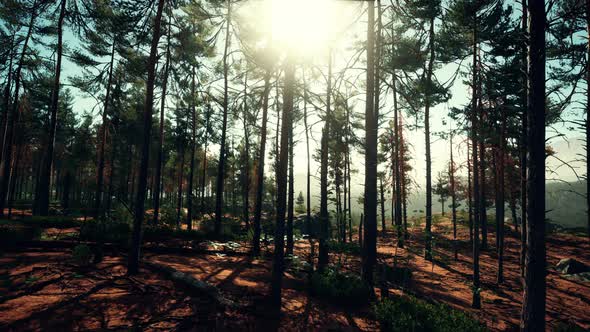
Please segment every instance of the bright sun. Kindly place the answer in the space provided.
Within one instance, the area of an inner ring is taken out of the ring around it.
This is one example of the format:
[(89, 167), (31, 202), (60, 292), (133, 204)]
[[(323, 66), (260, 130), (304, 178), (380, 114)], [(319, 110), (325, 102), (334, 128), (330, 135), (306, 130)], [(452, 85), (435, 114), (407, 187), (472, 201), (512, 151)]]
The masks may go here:
[(257, 32), (259, 42), (263, 48), (270, 46), (282, 52), (288, 51), (291, 55), (308, 57), (321, 54), (330, 46), (337, 42), (353, 19), (354, 7), (341, 1), (327, 0), (250, 0), (244, 8), (244, 12), (242, 18), (244, 23)]

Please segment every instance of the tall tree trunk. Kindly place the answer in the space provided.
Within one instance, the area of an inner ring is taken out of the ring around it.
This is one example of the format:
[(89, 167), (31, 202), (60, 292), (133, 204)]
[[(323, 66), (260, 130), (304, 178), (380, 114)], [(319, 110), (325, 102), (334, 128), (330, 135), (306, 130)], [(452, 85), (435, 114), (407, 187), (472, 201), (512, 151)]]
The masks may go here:
[[(586, 66), (586, 77), (587, 89), (586, 93), (587, 97), (586, 110), (585, 132), (586, 136), (586, 194), (587, 216), (587, 234), (590, 238), (590, 144), (590, 77), (590, 66)], [(588, 38), (587, 49), (587, 55), (590, 60), (590, 0), (585, 0), (586, 21)]]
[(265, 73), (264, 80), (263, 105), (262, 123), (259, 154), (258, 159), (256, 194), (254, 217), (254, 227), (252, 249), (252, 254), (257, 257), (260, 253), (261, 218), (262, 207), (263, 203), (264, 183), (265, 154), (266, 152), (267, 127), (268, 113), (268, 103), (270, 88), (270, 81), (271, 73), (268, 68)]
[(165, 0), (158, 0), (158, 6), (154, 22), (154, 28), (150, 51), (150, 55), (147, 64), (147, 73), (146, 92), (145, 107), (143, 117), (143, 135), (141, 149), (141, 159), (137, 187), (137, 191), (135, 199), (133, 229), (132, 231), (130, 251), (128, 257), (128, 274), (133, 275), (138, 273), (140, 256), (141, 236), (141, 229), (145, 216), (145, 202), (149, 162), (149, 158), (151, 135), (151, 130), (154, 93), (155, 73), (155, 68), (157, 60), (158, 43), (160, 36), (162, 12), (164, 6)]
[(505, 203), (505, 185), (504, 180), (505, 152), (506, 118), (505, 109), (502, 109), (502, 120), (500, 141), (499, 150), (499, 164), (497, 169), (498, 175), (498, 198), (496, 204), (496, 221), (498, 225), (497, 237), (498, 241), (498, 260), (497, 283), (500, 284), (504, 281), (503, 271), (504, 239), (504, 225)]
[(480, 209), (480, 194), (478, 143), (478, 73), (477, 50), (478, 46), (477, 37), (477, 17), (474, 17), (473, 40), (473, 77), (472, 81), (473, 101), (471, 119), (472, 160), (473, 166), (473, 207), (473, 242), (472, 246), (473, 254), (473, 288), (472, 307), (477, 309), (481, 308), (479, 259), (479, 252), (480, 248), (479, 241)]
[(216, 197), (215, 216), (214, 231), (215, 235), (219, 236), (221, 232), (221, 225), (223, 214), (224, 172), (225, 174), (226, 153), (227, 120), (228, 114), (228, 75), (229, 68), (228, 59), (230, 43), (231, 19), (231, 0), (227, 0), (226, 32), (223, 59), (224, 87), (223, 104), (223, 113), (221, 139), (219, 157), (216, 188)]
[(379, 178), (380, 184), (380, 199), (381, 215), (381, 219), (382, 231), (384, 235), (386, 231), (385, 212), (385, 203), (384, 192), (383, 181), (382, 177)]
[(191, 132), (192, 134), (190, 148), (191, 146), (190, 157), (190, 164), (188, 180), (187, 195), (187, 214), (186, 221), (188, 230), (192, 230), (193, 212), (193, 204), (192, 200), (195, 162), (196, 138), (196, 107), (195, 103), (196, 97), (195, 84), (196, 76), (195, 68), (194, 64), (192, 68), (191, 87)]
[(205, 211), (206, 187), (207, 183), (206, 179), (207, 169), (207, 163), (208, 133), (210, 129), (209, 125), (211, 113), (210, 110), (210, 105), (207, 105), (206, 117), (205, 122), (205, 133), (204, 142), (202, 172), (201, 187), (200, 208), (200, 212), (202, 215)]
[(426, 73), (427, 90), (425, 96), (425, 111), (424, 115), (425, 135), (426, 179), (426, 207), (425, 234), (426, 238), (425, 249), (425, 258), (428, 260), (432, 260), (433, 255), (432, 250), (432, 235), (431, 231), (432, 219), (432, 169), (430, 139), (430, 109), (431, 105), (430, 96), (430, 90), (432, 87), (432, 79), (435, 56), (434, 43), (434, 16), (430, 20), (429, 39), (429, 45), (430, 57)]
[(331, 111), (332, 77), (332, 53), (329, 49), (327, 93), (326, 98), (326, 111), (324, 129), (323, 127), (321, 142), (321, 153), (320, 157), (321, 161), (320, 170), (320, 228), (319, 245), (318, 268), (319, 270), (323, 270), (328, 264), (329, 260), (328, 249), (328, 242), (330, 235), (330, 224), (328, 208), (328, 165), (329, 147), (328, 142), (330, 133)]
[[(8, 115), (4, 137), (2, 168), (1, 166), (2, 176), (0, 182), (0, 216), (4, 216), (4, 210), (8, 196), (11, 178), (12, 153), (15, 129), (16, 122), (18, 115), (20, 86), (21, 80), (21, 72), (24, 64), (29, 42), (34, 28), (34, 24), (37, 16), (36, 9), (31, 12), (31, 15), (26, 36), (23, 43), (23, 47), (16, 69), (14, 77), (14, 96), (11, 111)], [(37, 4), (36, 0), (33, 2), (33, 9)]]
[(455, 166), (453, 152), (453, 135), (451, 132), (450, 139), (450, 158), (449, 175), (451, 194), (452, 221), (453, 229), (453, 245), (454, 257), (456, 261), (458, 259), (457, 244), (457, 224), (456, 197), (455, 174)]
[(528, 88), (529, 84), (528, 67), (527, 63), (528, 41), (527, 37), (528, 31), (528, 11), (527, 4), (528, 0), (521, 0), (522, 6), (522, 32), (525, 38), (523, 38), (522, 49), (523, 83), (523, 103), (524, 101), (521, 120), (522, 124), (520, 146), (520, 157), (521, 179), (520, 183), (521, 187), (521, 242), (520, 259), (521, 275), (524, 281), (525, 267), (525, 263), (527, 236), (527, 188), (527, 148), (528, 126), (527, 116), (528, 102)]
[(105, 161), (105, 149), (107, 132), (108, 122), (108, 118), (107, 118), (113, 74), (114, 59), (115, 51), (115, 40), (113, 37), (110, 59), (106, 91), (102, 116), (102, 123), (100, 137), (100, 142), (98, 154), (99, 156), (97, 172), (97, 184), (94, 211), (96, 217), (102, 217), (104, 212), (101, 208), (101, 202), (103, 194), (103, 185)]
[(45, 151), (45, 157), (40, 176), (39, 185), (35, 199), (34, 210), (34, 214), (44, 216), (48, 215), (49, 211), (50, 189), (50, 182), (53, 159), (55, 140), (56, 136), (58, 107), (62, 58), (63, 48), (63, 23), (65, 18), (66, 8), (66, 0), (61, 0), (61, 6), (57, 28), (57, 42), (56, 63), (51, 102), (50, 109), (50, 113), (49, 134)]
[[(394, 151), (393, 161), (394, 187), (394, 194), (395, 200), (394, 207), (395, 225), (397, 230), (398, 242), (398, 247), (403, 247), (404, 243), (402, 233), (402, 203), (401, 176), (401, 171), (403, 163), (403, 157), (401, 153), (404, 150), (400, 143), (401, 129), (400, 123), (401, 119), (399, 113), (397, 99), (397, 83), (396, 68), (393, 69), (392, 86), (393, 101), (394, 115), (394, 143), (392, 148)], [(408, 232), (406, 228), (404, 234)]]
[(285, 72), (283, 96), (283, 120), (281, 128), (281, 140), (278, 170), (277, 214), (274, 241), (275, 239), (271, 283), (271, 300), (276, 313), (280, 315), (281, 303), (281, 296), (282, 280), (284, 268), (284, 234), (287, 191), (287, 178), (289, 151), (289, 136), (292, 119), (294, 87), (294, 66), (291, 59), (287, 57)]
[[(481, 238), (481, 249), (486, 251), (488, 247), (487, 226), (487, 198), (486, 191), (487, 193), (486, 178), (486, 149), (484, 143), (484, 138), (480, 136), (479, 145), (479, 151), (480, 161), (479, 165), (480, 171), (480, 188), (481, 192), (480, 199), (481, 200), (480, 207)], [(483, 113), (481, 109), (480, 110), (482, 124), (485, 118)]]
[(177, 229), (180, 229), (180, 223), (182, 212), (182, 196), (183, 188), (184, 172), (184, 168), (185, 154), (184, 147), (183, 145), (180, 149), (181, 161), (180, 160), (178, 179), (177, 205), (177, 214), (176, 225)]
[(153, 223), (155, 224), (159, 222), (160, 203), (162, 194), (161, 192), (163, 184), (162, 181), (162, 172), (164, 151), (163, 149), (165, 117), (165, 113), (167, 90), (167, 86), (170, 64), (170, 49), (171, 41), (170, 37), (171, 31), (171, 23), (172, 17), (169, 17), (169, 22), (168, 27), (167, 38), (166, 55), (164, 69), (164, 75), (162, 85), (162, 91), (159, 122), (159, 136), (157, 150), (158, 150), (154, 183), (154, 204)]
[(289, 130), (290, 130), (289, 137), (289, 154), (288, 189), (287, 228), (286, 233), (287, 242), (286, 249), (286, 255), (293, 255), (293, 250), (294, 244), (293, 233), (294, 211), (294, 174), (293, 151), (294, 147), (293, 134), (293, 123), (291, 123)]
[(366, 104), (365, 115), (365, 181), (364, 204), (364, 238), (362, 250), (362, 279), (369, 285), (373, 285), (373, 273), (376, 262), (377, 204), (377, 122), (374, 104), (375, 66), (374, 51), (375, 53), (375, 37), (374, 28), (375, 20), (375, 1), (368, 1), (367, 48)]
[(529, 5), (529, 36), (528, 71), (529, 81), (527, 115), (529, 132), (527, 148), (528, 154), (527, 191), (527, 236), (525, 265), (524, 294), (521, 325), (521, 331), (545, 331), (546, 295), (546, 272), (545, 223), (545, 118), (546, 105), (545, 100), (545, 26), (546, 22), (545, 5), (543, 1), (532, 1)]
[(247, 90), (247, 72), (244, 76), (244, 91), (243, 89), (244, 96), (243, 109), (244, 139), (245, 147), (244, 145), (245, 161), (243, 166), (244, 168), (243, 195), (243, 219), (248, 230), (250, 227), (250, 220), (249, 211), (250, 205), (249, 201), (250, 187), (250, 138), (248, 118), (248, 108), (247, 101), (248, 97)]
[(14, 44), (15, 34), (13, 34), (10, 40), (9, 46), (9, 62), (6, 81), (5, 85), (4, 96), (4, 107), (2, 115), (1, 124), (1, 130), (2, 139), (0, 147), (0, 163), (4, 157), (3, 155), (6, 142), (6, 133), (8, 122), (9, 108), (10, 110), (11, 102), (10, 104), (11, 96), (10, 94), (12, 82), (13, 55), (13, 50)]
[(473, 199), (472, 195), (473, 191), (472, 184), (472, 164), (470, 155), (469, 151), (471, 151), (469, 140), (467, 142), (467, 159), (468, 181), (468, 215), (469, 237), (470, 243), (473, 243)]

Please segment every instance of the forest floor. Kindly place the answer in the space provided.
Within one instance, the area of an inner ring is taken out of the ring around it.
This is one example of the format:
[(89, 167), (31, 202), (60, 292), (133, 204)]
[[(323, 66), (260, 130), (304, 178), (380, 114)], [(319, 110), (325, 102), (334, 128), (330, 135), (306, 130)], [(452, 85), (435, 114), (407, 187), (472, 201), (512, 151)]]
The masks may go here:
[[(143, 256), (145, 261), (171, 267), (217, 287), (233, 304), (222, 311), (216, 309), (208, 297), (191, 294), (181, 285), (146, 264), (137, 276), (127, 277), (124, 253), (108, 252), (103, 261), (91, 267), (81, 268), (71, 262), (71, 249), (22, 249), (4, 252), (0, 257), (0, 330), (26, 331), (43, 329), (48, 330), (128, 329), (145, 330), (203, 330), (204, 326), (212, 330), (269, 330), (276, 326), (270, 315), (271, 309), (266, 300), (269, 292), (271, 271), (270, 247), (258, 260), (244, 254), (244, 246), (239, 252), (194, 254), (160, 253), (146, 251)], [(392, 231), (380, 232), (378, 247), (379, 262), (409, 267), (414, 273), (406, 290), (390, 289), (390, 293), (409, 293), (426, 300), (442, 302), (473, 315), (493, 331), (517, 330), (521, 306), (522, 290), (518, 261), (520, 246), (514, 231), (506, 235), (504, 281), (500, 286), (496, 283), (497, 259), (495, 247), (495, 231), (491, 227), (487, 237), (490, 248), (481, 252), (482, 310), (471, 309), (471, 276), (472, 264), (467, 228), (459, 226), (458, 259), (454, 260), (450, 222), (445, 218), (434, 225), (434, 264), (423, 259), (422, 229), (414, 226), (404, 248), (395, 248), (395, 236)], [(315, 330), (379, 330), (379, 325), (372, 316), (371, 306), (345, 307), (308, 295), (307, 274), (302, 271), (299, 264), (292, 263), (286, 272), (283, 284), (283, 304), (279, 330), (292, 331)], [(590, 284), (564, 279), (553, 267), (561, 258), (574, 258), (590, 266), (590, 243), (587, 238), (569, 234), (561, 233), (548, 235), (547, 320), (552, 327), (559, 322), (574, 323), (585, 329), (590, 328)], [(330, 254), (331, 263), (352, 271), (360, 271), (360, 256), (347, 254)], [(310, 248), (306, 239), (296, 242), (295, 255), (305, 261)], [(53, 234), (59, 230), (49, 229)]]

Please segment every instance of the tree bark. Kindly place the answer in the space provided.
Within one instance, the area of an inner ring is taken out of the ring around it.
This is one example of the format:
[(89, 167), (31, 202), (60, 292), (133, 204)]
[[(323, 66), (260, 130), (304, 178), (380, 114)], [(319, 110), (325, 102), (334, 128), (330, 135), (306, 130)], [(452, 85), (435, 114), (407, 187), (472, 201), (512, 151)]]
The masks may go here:
[[(431, 230), (432, 222), (432, 169), (430, 139), (430, 109), (431, 105), (430, 96), (430, 91), (427, 90), (425, 96), (425, 111), (424, 115), (425, 135), (426, 179), (426, 207), (425, 234), (426, 238), (425, 249), (425, 258), (428, 260), (432, 260), (433, 256), (432, 250), (432, 234)], [(427, 89), (432, 89), (432, 82), (433, 68), (435, 57), (434, 42), (434, 16), (430, 20), (429, 39), (429, 45), (430, 57), (426, 73)]]
[(262, 207), (263, 203), (264, 183), (265, 154), (266, 152), (267, 127), (268, 117), (268, 103), (270, 88), (270, 79), (271, 73), (268, 68), (265, 73), (264, 80), (263, 105), (262, 123), (260, 143), (260, 149), (258, 159), (256, 194), (256, 198), (254, 216), (254, 227), (252, 249), (252, 254), (257, 257), (260, 253), (261, 218)]
[[(2, 176), (0, 184), (0, 216), (4, 216), (4, 210), (8, 196), (9, 186), (11, 179), (12, 153), (15, 129), (16, 120), (18, 116), (19, 98), (21, 79), (21, 72), (24, 64), (29, 42), (34, 28), (35, 20), (37, 16), (36, 10), (33, 10), (29, 23), (26, 36), (24, 40), (23, 47), (16, 69), (14, 77), (14, 96), (11, 111), (8, 117), (6, 124), (3, 152), (3, 157), (1, 170), (2, 172)], [(32, 7), (35, 7), (37, 3), (35, 0)]]
[(159, 135), (157, 151), (158, 151), (155, 174), (154, 185), (154, 204), (153, 223), (155, 224), (159, 222), (159, 218), (162, 184), (162, 177), (163, 157), (164, 153), (163, 148), (165, 117), (165, 111), (167, 91), (167, 85), (169, 73), (170, 61), (170, 46), (171, 22), (172, 18), (170, 16), (167, 37), (166, 56), (164, 68), (164, 75), (162, 85), (162, 93), (160, 109), (159, 126)]
[(479, 241), (480, 207), (479, 168), (478, 143), (478, 75), (477, 48), (478, 48), (477, 37), (477, 18), (475, 15), (473, 25), (473, 71), (472, 87), (473, 95), (471, 121), (472, 159), (473, 169), (472, 173), (473, 179), (473, 241), (472, 247), (473, 253), (473, 286), (472, 307), (477, 309), (481, 308), (479, 258), (479, 252), (480, 248)]
[(34, 214), (44, 216), (49, 214), (50, 186), (51, 172), (53, 164), (53, 158), (55, 141), (57, 126), (57, 118), (60, 84), (61, 68), (63, 48), (63, 23), (65, 18), (66, 8), (66, 0), (61, 0), (61, 6), (57, 28), (57, 35), (58, 39), (57, 43), (56, 62), (55, 72), (50, 109), (50, 115), (49, 132), (43, 165), (40, 176), (37, 193), (35, 197)]
[(364, 238), (362, 250), (362, 279), (369, 285), (373, 286), (373, 273), (376, 262), (376, 243), (377, 223), (376, 219), (377, 207), (377, 122), (374, 103), (375, 65), (374, 52), (375, 42), (374, 23), (375, 25), (374, 1), (368, 1), (367, 47), (366, 105), (365, 114), (365, 129), (366, 133), (365, 142), (365, 181), (364, 204)]
[(320, 182), (320, 228), (319, 245), (318, 268), (319, 270), (323, 270), (328, 264), (329, 260), (328, 249), (328, 241), (330, 237), (330, 224), (328, 208), (328, 163), (329, 147), (328, 143), (330, 131), (331, 111), (332, 77), (332, 53), (329, 49), (328, 70), (328, 76), (326, 102), (326, 111), (324, 129), (323, 127), (321, 142), (321, 149)]
[(225, 41), (223, 60), (224, 86), (223, 107), (222, 127), (218, 167), (216, 187), (216, 198), (215, 215), (214, 232), (216, 236), (221, 236), (221, 224), (223, 216), (223, 203), (224, 183), (226, 156), (227, 116), (228, 118), (228, 74), (229, 68), (228, 59), (230, 43), (230, 33), (231, 29), (230, 25), (231, 21), (231, 0), (227, 0), (226, 32)]
[(281, 142), (278, 169), (278, 174), (277, 211), (275, 233), (274, 239), (275, 243), (274, 248), (271, 283), (271, 302), (276, 313), (280, 315), (281, 303), (281, 296), (282, 280), (284, 268), (284, 234), (287, 191), (287, 178), (289, 150), (289, 140), (290, 128), (292, 120), (294, 85), (294, 66), (291, 59), (287, 58), (285, 72), (283, 96), (283, 120), (281, 128)]
[(194, 170), (195, 164), (195, 152), (197, 143), (196, 142), (196, 107), (195, 103), (196, 97), (195, 84), (196, 76), (195, 68), (194, 64), (192, 68), (191, 87), (191, 132), (192, 134), (190, 148), (191, 148), (190, 155), (190, 165), (188, 178), (187, 197), (187, 213), (186, 222), (188, 230), (192, 230), (193, 212), (193, 204), (192, 200), (193, 192)]
[(545, 236), (545, 115), (546, 108), (545, 101), (545, 26), (546, 22), (545, 5), (543, 1), (532, 1), (529, 5), (529, 41), (528, 64), (528, 95), (527, 118), (529, 131), (527, 136), (528, 140), (527, 149), (528, 153), (527, 188), (527, 233), (524, 286), (524, 296), (521, 323), (521, 331), (545, 331), (546, 293), (546, 259)]
[(102, 122), (100, 138), (100, 144), (98, 154), (99, 156), (97, 172), (97, 184), (94, 211), (96, 217), (102, 217), (104, 212), (101, 208), (101, 204), (103, 193), (104, 172), (105, 162), (105, 149), (107, 132), (108, 122), (107, 114), (113, 76), (113, 72), (115, 49), (116, 43), (113, 37), (110, 59), (107, 83), (103, 110), (102, 115)]
[(141, 229), (145, 216), (145, 202), (149, 162), (149, 158), (151, 135), (151, 127), (153, 106), (155, 73), (155, 68), (157, 60), (158, 43), (160, 36), (162, 12), (164, 6), (165, 0), (159, 0), (156, 15), (154, 21), (154, 30), (150, 50), (150, 54), (147, 65), (147, 75), (145, 107), (143, 117), (143, 135), (141, 148), (141, 159), (135, 201), (133, 226), (130, 251), (128, 257), (128, 274), (133, 275), (138, 273), (139, 267), (141, 239)]

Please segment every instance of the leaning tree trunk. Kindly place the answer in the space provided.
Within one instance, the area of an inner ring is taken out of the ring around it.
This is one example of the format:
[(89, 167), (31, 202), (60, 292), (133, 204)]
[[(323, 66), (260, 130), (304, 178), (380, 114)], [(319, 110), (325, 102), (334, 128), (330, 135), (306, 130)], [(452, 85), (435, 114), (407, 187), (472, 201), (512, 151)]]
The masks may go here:
[(374, 106), (375, 64), (374, 53), (375, 42), (374, 23), (375, 25), (374, 1), (368, 1), (367, 47), (366, 105), (365, 112), (365, 181), (364, 204), (364, 239), (362, 249), (362, 279), (369, 285), (373, 285), (373, 273), (376, 261), (377, 205), (377, 123), (376, 114)]
[(282, 280), (284, 268), (284, 247), (285, 219), (287, 192), (287, 177), (289, 153), (289, 136), (292, 119), (294, 87), (294, 66), (291, 59), (287, 59), (286, 63), (283, 96), (283, 120), (281, 128), (281, 134), (280, 149), (277, 179), (278, 186), (277, 199), (277, 214), (276, 219), (274, 251), (271, 282), (271, 302), (276, 314), (280, 314), (281, 304), (281, 296)]
[(524, 294), (521, 323), (521, 331), (545, 331), (546, 295), (546, 272), (545, 223), (545, 112), (546, 109), (545, 98), (545, 30), (546, 18), (544, 1), (532, 1), (529, 5), (529, 35), (528, 74), (529, 80), (527, 114), (528, 124), (528, 140), (527, 144), (528, 158), (527, 183), (527, 238), (525, 263)]
[(50, 111), (49, 134), (47, 142), (44, 161), (39, 180), (39, 187), (36, 192), (34, 208), (34, 214), (45, 216), (49, 214), (50, 185), (51, 173), (53, 162), (54, 147), (57, 127), (57, 119), (60, 83), (61, 66), (63, 49), (63, 23), (65, 18), (66, 8), (66, 0), (61, 0), (61, 6), (57, 28), (57, 37), (58, 35), (55, 73), (51, 100)]
[(151, 135), (153, 102), (154, 96), (155, 69), (157, 58), (158, 43), (160, 36), (162, 12), (164, 6), (165, 0), (159, 0), (156, 15), (154, 21), (154, 30), (150, 50), (150, 55), (147, 64), (147, 73), (146, 92), (145, 107), (143, 117), (143, 135), (141, 148), (141, 159), (135, 201), (133, 228), (131, 236), (131, 242), (130, 251), (128, 257), (128, 274), (132, 275), (138, 273), (139, 268), (141, 237), (141, 229), (145, 215), (145, 202), (149, 162), (149, 158)]
[(214, 234), (218, 237), (221, 233), (221, 225), (223, 214), (223, 208), (224, 178), (226, 158), (226, 140), (227, 132), (228, 102), (228, 74), (229, 68), (228, 59), (230, 43), (231, 19), (231, 0), (227, 0), (227, 4), (226, 31), (223, 61), (224, 85), (223, 106), (222, 127), (218, 169), (217, 175), (216, 190), (215, 220), (214, 227)]
[[(32, 11), (29, 23), (26, 36), (23, 43), (23, 48), (16, 69), (14, 76), (14, 96), (11, 111), (8, 115), (4, 137), (3, 156), (1, 171), (2, 176), (0, 182), (0, 216), (4, 216), (4, 210), (8, 196), (11, 178), (12, 153), (16, 121), (18, 116), (20, 84), (21, 84), (21, 72), (24, 64), (29, 42), (34, 28), (34, 23), (37, 16), (36, 12)], [(37, 3), (35, 0), (32, 7), (35, 7)]]
[(264, 78), (264, 84), (262, 118), (262, 123), (260, 143), (260, 149), (258, 159), (258, 165), (256, 181), (257, 181), (256, 190), (256, 197), (254, 215), (254, 229), (252, 243), (252, 254), (257, 257), (260, 253), (261, 218), (262, 207), (263, 203), (264, 183), (265, 154), (266, 150), (267, 127), (268, 113), (268, 103), (270, 88), (270, 79), (271, 73), (267, 68)]

